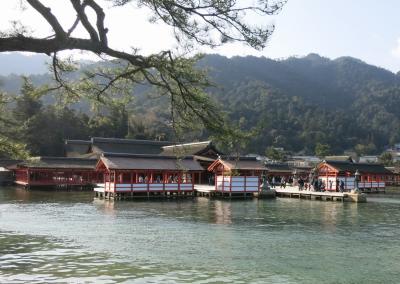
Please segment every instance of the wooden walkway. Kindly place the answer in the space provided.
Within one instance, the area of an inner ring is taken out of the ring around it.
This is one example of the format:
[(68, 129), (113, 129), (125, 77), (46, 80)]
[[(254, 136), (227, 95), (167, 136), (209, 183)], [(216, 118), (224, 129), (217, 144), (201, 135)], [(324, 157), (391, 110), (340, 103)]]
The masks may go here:
[(254, 193), (252, 192), (233, 192), (225, 191), (227, 192), (216, 191), (214, 185), (204, 185), (196, 184), (194, 185), (194, 189), (195, 191), (197, 196), (210, 197), (227, 197), (232, 198), (236, 197), (241, 198), (250, 198), (254, 197)]
[[(284, 188), (274, 188), (277, 197), (285, 197), (303, 199), (314, 200), (329, 201), (352, 202), (366, 202), (365, 194), (358, 194), (347, 192), (318, 192), (306, 190), (299, 191), (297, 187), (288, 187)], [(228, 195), (220, 192), (215, 192), (215, 186), (203, 185), (195, 184), (194, 189), (195, 189), (194, 194), (196, 196), (211, 197), (241, 197), (239, 198), (248, 197), (254, 197), (254, 193), (240, 193)], [(109, 198), (110, 196), (104, 191), (104, 187), (98, 186), (94, 188), (97, 197)], [(162, 194), (153, 197), (173, 197), (176, 195), (160, 195)], [(137, 197), (151, 197), (146, 195), (144, 196), (132, 196), (132, 198)], [(119, 196), (112, 196), (112, 200), (113, 198), (119, 199)], [(194, 196), (191, 194), (187, 196)]]
[(103, 184), (97, 184), (93, 189), (96, 197), (102, 199), (102, 198), (110, 200), (118, 200), (135, 199), (139, 199), (148, 198), (146, 199), (155, 198), (186, 198), (195, 196), (195, 191), (148, 191), (148, 190), (140, 192), (136, 191), (116, 191), (118, 192), (110, 191), (106, 191)]
[(213, 185), (205, 185), (195, 184), (194, 188), (195, 190), (196, 191), (201, 193), (205, 193), (209, 194), (210, 192), (214, 192), (215, 190), (215, 186)]
[(364, 194), (357, 194), (346, 192), (331, 192), (327, 191), (323, 192), (318, 192), (306, 190), (299, 191), (297, 187), (288, 187), (284, 188), (274, 188), (278, 197), (286, 197), (304, 199), (314, 200), (329, 201), (352, 202), (366, 202), (366, 198)]

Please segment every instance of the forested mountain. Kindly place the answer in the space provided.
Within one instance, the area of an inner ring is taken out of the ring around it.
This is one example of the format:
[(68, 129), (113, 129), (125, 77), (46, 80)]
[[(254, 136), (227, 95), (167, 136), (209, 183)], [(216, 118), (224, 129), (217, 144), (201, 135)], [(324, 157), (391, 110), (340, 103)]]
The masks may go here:
[(260, 152), (265, 145), (272, 145), (294, 151), (303, 151), (307, 153), (313, 153), (316, 143), (329, 144), (333, 153), (341, 153), (345, 150), (354, 149), (363, 154), (379, 152), (384, 146), (400, 141), (400, 76), (384, 69), (369, 65), (355, 58), (343, 57), (333, 60), (311, 54), (302, 58), (294, 58), (278, 61), (265, 58), (247, 57), (235, 57), (230, 59), (216, 55), (211, 55), (204, 58), (200, 65), (210, 67), (210, 76), (220, 86), (220, 90), (212, 90), (213, 94), (231, 114), (232, 119), (246, 121), (245, 129), (256, 125), (260, 126), (260, 134), (252, 140), (248, 151)]
[[(199, 63), (199, 67), (209, 69), (210, 79), (216, 83), (216, 87), (209, 89), (210, 94), (227, 114), (230, 121), (240, 123), (242, 129), (252, 129), (256, 130), (245, 152), (263, 154), (268, 146), (282, 147), (293, 152), (313, 153), (317, 144), (328, 144), (332, 154), (354, 149), (361, 154), (378, 153), (386, 146), (400, 141), (400, 76), (384, 69), (369, 65), (355, 58), (343, 57), (333, 60), (315, 54), (311, 54), (305, 57), (280, 60), (252, 57), (238, 57), (228, 58), (217, 55), (207, 55)], [(168, 139), (170, 131), (165, 123), (167, 112), (162, 101), (140, 94), (129, 114), (129, 127), (122, 127), (120, 132), (107, 133), (107, 127), (97, 126), (95, 133), (107, 136), (128, 136), (140, 138), (157, 138)], [(9, 92), (18, 93), (22, 80), (15, 75), (0, 77), (3, 84), (3, 89)], [(31, 81), (37, 84), (49, 81), (48, 75), (34, 75)], [(125, 124), (127, 117), (113, 118)], [(198, 139), (205, 139), (207, 134), (199, 134)], [(79, 131), (91, 135), (91, 131)], [(73, 138), (77, 136), (69, 133)]]
[(291, 58), (284, 60), (278, 61), (265, 58), (251, 57), (234, 57), (230, 59), (216, 55), (211, 55), (204, 58), (200, 65), (210, 67), (213, 72), (211, 77), (222, 86), (226, 89), (231, 89), (241, 85), (246, 84), (251, 81), (258, 81), (270, 86), (272, 88), (278, 90), (285, 95), (301, 97), (309, 103), (315, 103), (321, 106), (327, 107), (346, 106), (354, 101), (355, 98), (374, 85), (388, 87), (396, 85), (400, 82), (400, 78), (389, 71), (366, 64), (359, 60), (349, 57), (343, 57), (333, 60), (321, 57), (315, 53), (302, 58)]

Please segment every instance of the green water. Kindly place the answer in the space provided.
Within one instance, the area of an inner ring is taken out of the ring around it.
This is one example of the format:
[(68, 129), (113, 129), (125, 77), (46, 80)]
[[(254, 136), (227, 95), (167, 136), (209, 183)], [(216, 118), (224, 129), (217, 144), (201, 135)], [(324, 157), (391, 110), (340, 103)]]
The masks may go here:
[(91, 192), (74, 192), (30, 191), (12, 188), (0, 188), (0, 283), (232, 283), (400, 283), (400, 194), (370, 195), (368, 204), (311, 201), (292, 199), (224, 201), (201, 198), (190, 200), (115, 202), (95, 200)]

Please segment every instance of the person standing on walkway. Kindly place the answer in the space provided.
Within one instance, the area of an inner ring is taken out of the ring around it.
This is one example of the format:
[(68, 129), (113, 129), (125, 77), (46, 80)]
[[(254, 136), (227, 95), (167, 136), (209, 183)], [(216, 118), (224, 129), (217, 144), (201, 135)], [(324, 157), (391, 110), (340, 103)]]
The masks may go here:
[(340, 192), (344, 192), (345, 185), (343, 180), (341, 180), (340, 183)]
[(300, 177), (298, 181), (299, 191), (302, 191), (304, 186), (304, 180)]

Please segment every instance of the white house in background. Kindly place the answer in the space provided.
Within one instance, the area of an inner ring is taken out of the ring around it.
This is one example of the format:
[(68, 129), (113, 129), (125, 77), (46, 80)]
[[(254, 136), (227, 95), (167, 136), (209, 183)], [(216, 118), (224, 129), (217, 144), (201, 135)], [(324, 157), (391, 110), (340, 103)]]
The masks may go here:
[(288, 163), (290, 166), (297, 167), (307, 167), (314, 166), (321, 162), (322, 160), (319, 158), (315, 156), (293, 156), (289, 158)]
[(392, 150), (397, 151), (395, 152), (400, 152), (400, 143), (395, 144), (392, 148)]
[(400, 143), (395, 144), (393, 147), (392, 147), (386, 150), (385, 152), (390, 153), (392, 156), (393, 162), (399, 162), (400, 160)]
[(368, 156), (361, 156), (359, 159), (359, 163), (379, 163), (379, 157), (375, 155), (370, 155)]

